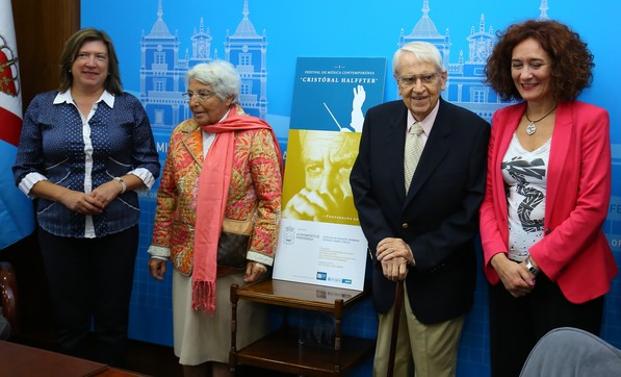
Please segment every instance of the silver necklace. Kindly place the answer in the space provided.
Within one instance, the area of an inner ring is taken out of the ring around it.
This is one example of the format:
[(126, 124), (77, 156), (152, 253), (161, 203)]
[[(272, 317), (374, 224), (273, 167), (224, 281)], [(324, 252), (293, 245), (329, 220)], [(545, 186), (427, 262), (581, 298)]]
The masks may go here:
[(528, 116), (527, 111), (525, 112), (525, 116), (527, 120), (529, 123), (526, 128), (526, 132), (528, 136), (531, 136), (536, 133), (537, 129), (536, 123), (540, 122), (541, 121), (547, 117), (556, 109), (556, 104), (552, 109), (540, 118), (536, 120), (531, 120)]

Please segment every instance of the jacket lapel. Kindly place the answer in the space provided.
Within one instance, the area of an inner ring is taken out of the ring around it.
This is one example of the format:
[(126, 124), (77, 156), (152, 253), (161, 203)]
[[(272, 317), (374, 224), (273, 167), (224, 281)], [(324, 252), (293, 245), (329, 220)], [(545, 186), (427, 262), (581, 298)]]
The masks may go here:
[(505, 118), (501, 116), (492, 123), (492, 127), (499, 127), (501, 133), (496, 142), (494, 159), (492, 171), (487, 174), (495, 174), (495, 187), (493, 187), (494, 193), (495, 208), (501, 209), (497, 216), (501, 224), (498, 229), (508, 230), (508, 223), (507, 216), (508, 210), (504, 182), (502, 174), (502, 161), (525, 110), (525, 102), (508, 108)]
[(555, 116), (555, 125), (552, 136), (547, 172), (546, 203), (546, 211), (545, 218), (547, 222), (551, 217), (551, 212), (555, 205), (556, 194), (558, 191), (564, 164), (567, 158), (573, 132), (573, 107), (571, 102), (564, 102), (559, 104)]
[(392, 188), (400, 201), (404, 201), (405, 195), (404, 165), (403, 167), (407, 113), (407, 109), (402, 102), (401, 111), (387, 115), (387, 123), (385, 159), (386, 168), (392, 173)]
[(190, 120), (183, 126), (182, 133), (183, 131), (182, 143), (187, 152), (190, 154), (195, 162), (199, 167), (199, 169), (202, 168), (203, 157), (202, 140), (202, 133), (200, 128), (194, 121)]
[[(501, 127), (503, 133), (502, 134), (498, 141), (497, 151), (494, 162), (496, 171), (501, 171), (502, 161), (512, 139), (519, 124), (520, 120), (524, 113), (525, 109), (525, 103), (511, 108), (512, 111), (508, 112), (505, 119), (498, 119), (498, 123), (497, 127)], [(503, 189), (503, 193), (502, 197), (504, 197), (504, 186)]]

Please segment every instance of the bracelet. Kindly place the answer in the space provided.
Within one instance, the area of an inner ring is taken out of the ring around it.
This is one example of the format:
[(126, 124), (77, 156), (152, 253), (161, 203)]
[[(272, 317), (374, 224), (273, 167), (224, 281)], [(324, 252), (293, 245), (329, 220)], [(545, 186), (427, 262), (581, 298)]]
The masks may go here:
[(122, 194), (124, 194), (126, 192), (127, 186), (123, 178), (121, 177), (114, 177), (113, 180), (118, 182), (120, 183), (122, 188), (121, 193)]

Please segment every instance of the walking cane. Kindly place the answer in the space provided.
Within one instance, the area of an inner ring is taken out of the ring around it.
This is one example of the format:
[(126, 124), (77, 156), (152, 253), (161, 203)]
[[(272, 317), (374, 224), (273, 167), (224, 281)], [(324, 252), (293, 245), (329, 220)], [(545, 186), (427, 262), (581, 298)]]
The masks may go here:
[(404, 280), (399, 280), (396, 285), (395, 290), (395, 296), (393, 318), (391, 333), (389, 354), (388, 363), (387, 373), (387, 377), (393, 377), (394, 371), (394, 367), (396, 351), (396, 347), (398, 335), (398, 331), (400, 319), (401, 312), (404, 299)]

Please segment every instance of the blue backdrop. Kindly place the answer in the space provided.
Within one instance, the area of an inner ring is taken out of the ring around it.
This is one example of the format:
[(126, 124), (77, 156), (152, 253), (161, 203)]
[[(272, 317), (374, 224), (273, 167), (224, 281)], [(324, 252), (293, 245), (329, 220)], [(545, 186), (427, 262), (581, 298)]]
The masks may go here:
[[(596, 62), (593, 85), (582, 94), (581, 99), (608, 109), (611, 117), (611, 135), (613, 154), (613, 187), (609, 217), (604, 226), (617, 261), (621, 261), (621, 132), (618, 126), (621, 110), (617, 96), (621, 81), (616, 50), (621, 29), (618, 20), (621, 2), (605, 2), (596, 7), (579, 0), (533, 0), (511, 1), (483, 0), (461, 1), (394, 0), (385, 2), (366, 0), (325, 0), (303, 1), (259, 0), (206, 1), (190, 0), (176, 2), (169, 0), (81, 0), (82, 26), (102, 28), (113, 37), (120, 60), (124, 88), (141, 99), (151, 119), (161, 159), (165, 158), (168, 136), (175, 125), (190, 115), (180, 95), (185, 89), (184, 74), (189, 66), (216, 58), (230, 60), (242, 73), (242, 103), (249, 112), (267, 119), (275, 128), (280, 142), (285, 147), (290, 114), (296, 58), (300, 56), (324, 56), (386, 57), (390, 68), (392, 54), (399, 45), (411, 40), (427, 40), (441, 48), (449, 73), (449, 84), (443, 98), (469, 108), (489, 119), (493, 111), (503, 105), (482, 82), (484, 63), (495, 40), (495, 31), (505, 29), (509, 24), (529, 18), (548, 17), (569, 24), (589, 45)], [(130, 337), (162, 344), (172, 344), (170, 279), (159, 284), (148, 277), (146, 251), (151, 235), (155, 192), (141, 197), (142, 215), (140, 248), (131, 308)], [(487, 319), (487, 288), (484, 279), (479, 275), (475, 306), (467, 321), (460, 349), (458, 376), (481, 376), (489, 370)], [(603, 337), (621, 348), (621, 278), (617, 278), (606, 302)], [(376, 321), (371, 305), (366, 302), (344, 319), (347, 333), (374, 338)], [(396, 84), (389, 73), (386, 84), (385, 101), (397, 98)], [(354, 374), (370, 375), (368, 362)]]

